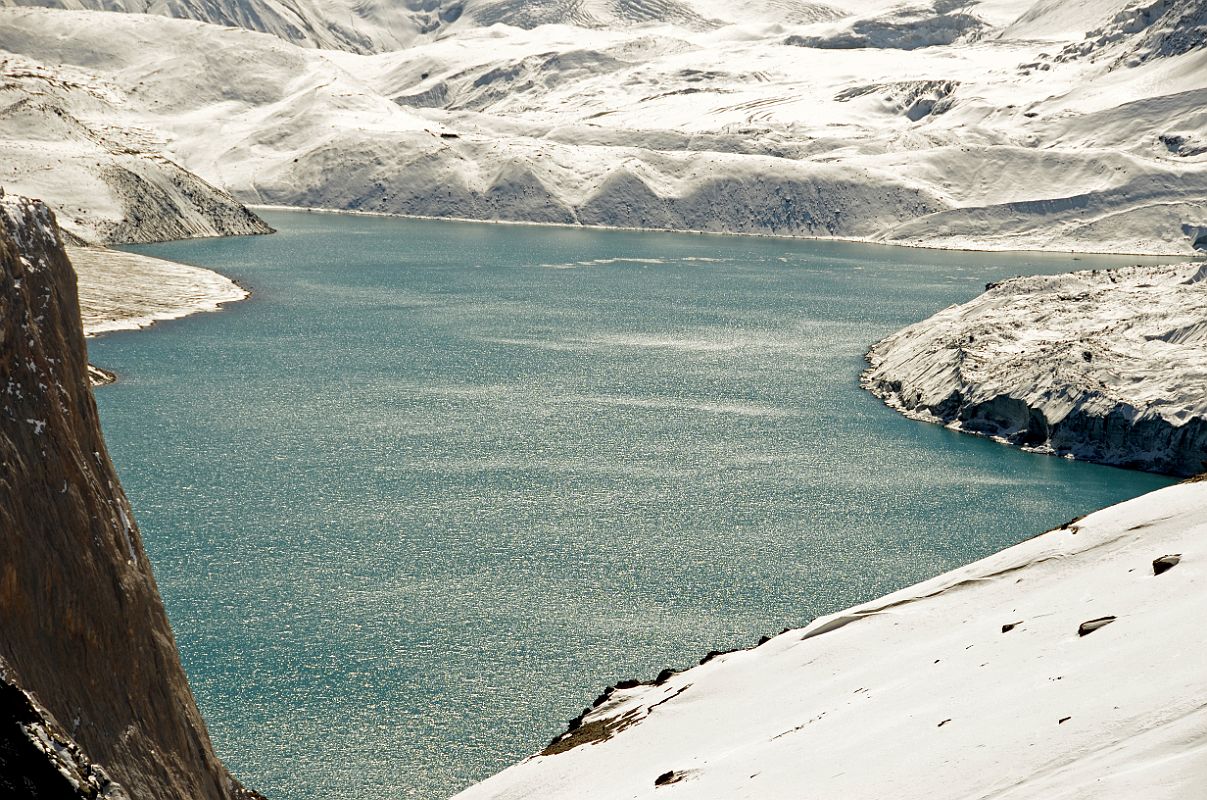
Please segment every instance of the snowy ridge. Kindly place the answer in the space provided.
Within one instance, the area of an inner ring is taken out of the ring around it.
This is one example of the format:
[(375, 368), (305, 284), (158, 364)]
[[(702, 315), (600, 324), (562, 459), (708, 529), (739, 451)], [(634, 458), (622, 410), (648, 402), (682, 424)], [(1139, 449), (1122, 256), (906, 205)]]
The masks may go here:
[(1193, 263), (1167, 267), (1142, 267), (1012, 279), (992, 286), (979, 297), (898, 332), (872, 347), (863, 386), (909, 416), (1042, 451), (1110, 464), (1180, 475), (1195, 475), (1207, 468), (1207, 264)]
[(10, 160), (0, 181), (51, 201), (74, 229), (114, 240), (146, 225), (122, 199), (142, 191), (87, 166), (101, 156), (131, 171), (129, 151), (163, 154), (155, 170), (186, 169), (248, 203), (461, 218), (841, 238), (938, 247), (1187, 254), (1207, 245), (1207, 48), (1197, 33), (1207, 0), (1131, 3), (1124, 0), (932, 2), (903, 5), (877, 0), (829, 3), (597, 0), (526, 3), (482, 0), (459, 6), (458, 17), (399, 51), (370, 55), (302, 48), (274, 36), (151, 15), (36, 9), (0, 9), (0, 44), (7, 56), (12, 122), (0, 129), (0, 149)]
[(659, 681), (609, 691), (561, 742), (463, 793), (459, 800), (576, 798), (821, 798), (927, 800), (943, 798), (1182, 799), (1198, 796), (1207, 773), (1207, 681), (1200, 663), (1207, 636), (1196, 615), (1207, 597), (1203, 544), (1207, 535), (1207, 482), (1177, 485), (1090, 515), (966, 567), (775, 637), (754, 649), (725, 654)]

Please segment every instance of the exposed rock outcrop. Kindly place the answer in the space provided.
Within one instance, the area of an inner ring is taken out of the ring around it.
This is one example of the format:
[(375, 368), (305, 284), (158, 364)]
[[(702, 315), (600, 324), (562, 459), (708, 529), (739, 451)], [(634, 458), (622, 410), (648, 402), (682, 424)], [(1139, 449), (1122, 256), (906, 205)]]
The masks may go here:
[(14, 683), (0, 661), (0, 796), (36, 800), (129, 800), (129, 796), (120, 785), (112, 781), (104, 769), (93, 763), (48, 711), (27, 692)]
[(1185, 476), (1207, 470), (1207, 266), (1193, 263), (1167, 267), (1143, 267), (1019, 278), (989, 286), (986, 292), (969, 303), (949, 308), (882, 341), (872, 348), (863, 386), (909, 416), (1045, 452), (1114, 465)]
[[(3, 693), (18, 685), (40, 703), (64, 742), (73, 741), (88, 764), (97, 765), (136, 800), (225, 800), (253, 796), (234, 781), (212, 751), (205, 725), (195, 705), (133, 516), (106, 452), (86, 374), (87, 362), (74, 276), (52, 213), (40, 202), (11, 197), (0, 199), (0, 620), (0, 657), (6, 664)], [(48, 746), (46, 758), (62, 755), (60, 748)]]

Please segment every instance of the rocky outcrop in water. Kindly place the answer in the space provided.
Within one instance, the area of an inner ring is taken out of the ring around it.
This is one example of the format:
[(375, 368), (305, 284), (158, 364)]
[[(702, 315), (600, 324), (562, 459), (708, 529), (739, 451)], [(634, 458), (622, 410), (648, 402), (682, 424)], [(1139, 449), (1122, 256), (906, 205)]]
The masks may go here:
[(68, 753), (77, 774), (95, 777), (94, 783), (75, 781), (79, 796), (93, 797), (112, 781), (137, 800), (226, 800), (255, 796), (235, 782), (215, 755), (190, 691), (132, 512), (107, 455), (86, 373), (87, 359), (73, 272), (51, 211), (39, 202), (10, 197), (0, 199), (0, 621), (0, 760), (7, 785), (24, 775), (35, 784)]
[(863, 386), (909, 416), (1041, 451), (1107, 464), (1184, 476), (1202, 473), (1207, 467), (1207, 266), (1195, 263), (1174, 266), (1144, 267), (1019, 278), (996, 284), (971, 302), (945, 310), (876, 344), (868, 355), (870, 367), (863, 376)]

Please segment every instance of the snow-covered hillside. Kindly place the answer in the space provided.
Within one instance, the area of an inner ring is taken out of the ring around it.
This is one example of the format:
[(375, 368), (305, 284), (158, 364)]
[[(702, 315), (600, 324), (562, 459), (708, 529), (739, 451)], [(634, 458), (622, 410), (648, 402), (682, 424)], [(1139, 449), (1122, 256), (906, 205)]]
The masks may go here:
[[(466, 1), (455, 20), (395, 51), (371, 56), (298, 47), (274, 36), (149, 15), (0, 8), (0, 45), (24, 71), (46, 70), (61, 81), (7, 83), (6, 103), (45, 103), (123, 143), (142, 142), (244, 202), (465, 218), (849, 238), (918, 245), (996, 249), (1027, 248), (1182, 254), (1207, 244), (1207, 0), (936, 1), (904, 5), (878, 0), (849, 0), (821, 5), (778, 0), (724, 4), (711, 0), (528, 2)], [(79, 189), (64, 166), (88, 158), (63, 153), (57, 112), (8, 125), (4, 184), (45, 197), (76, 218), (99, 191)]]
[(864, 386), (907, 415), (1043, 451), (1116, 465), (1190, 476), (1207, 471), (1207, 264), (1193, 263), (1168, 267), (1144, 267), (1020, 278), (999, 283), (971, 302), (949, 308), (878, 343), (869, 354), (870, 368), (863, 377)]
[[(51, 201), (63, 230), (80, 241), (131, 242), (218, 235), (266, 233), (271, 230), (232, 197), (195, 176), (164, 156), (152, 132), (119, 124), (120, 108), (127, 102), (122, 90), (83, 71), (60, 65), (50, 68), (22, 57), (0, 53), (0, 185), (13, 192)], [(0, 46), (7, 42), (0, 34)]]
[(739, 22), (804, 24), (841, 18), (845, 13), (832, 5), (801, 0), (746, 0), (734, 4), (713, 0), (290, 0), (97, 0), (0, 0), (0, 7), (43, 7), (60, 9), (106, 11), (163, 16), (269, 33), (292, 44), (366, 54), (392, 51), (448, 35), (467, 28), (501, 24), (528, 30), (543, 25), (571, 25), (590, 28), (631, 27), (662, 23), (680, 24), (695, 30), (708, 30)]
[(1198, 615), (1206, 600), (1207, 482), (1177, 485), (1086, 517), (971, 565), (776, 637), (751, 650), (734, 652), (656, 682), (609, 690), (573, 729), (540, 754), (464, 792), (459, 800), (590, 798), (817, 798), (921, 800), (1030, 798), (1183, 800), (1200, 796), (1207, 777), (1207, 674), (1202, 667), (1207, 635)]

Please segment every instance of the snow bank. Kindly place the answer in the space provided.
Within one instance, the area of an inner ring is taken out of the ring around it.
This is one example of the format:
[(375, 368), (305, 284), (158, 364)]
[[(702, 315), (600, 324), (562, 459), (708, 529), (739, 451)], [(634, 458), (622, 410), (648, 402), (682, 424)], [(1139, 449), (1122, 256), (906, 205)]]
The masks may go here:
[(968, 566), (775, 637), (754, 649), (725, 654), (663, 680), (611, 691), (569, 732), (543, 752), (460, 794), (460, 800), (495, 798), (779, 798), (1036, 798), (1185, 798), (1198, 796), (1207, 777), (1207, 676), (1201, 667), (1207, 634), (1197, 615), (1207, 598), (1203, 541), (1207, 541), (1207, 483), (1177, 485), (1091, 515)]
[(869, 353), (870, 368), (863, 376), (864, 386), (906, 415), (1046, 452), (1115, 465), (1181, 475), (1199, 474), (1207, 468), (1207, 264), (1194, 263), (1165, 267), (1141, 267), (1014, 279), (994, 285), (974, 301), (947, 309), (880, 342)]
[(223, 304), (244, 299), (249, 293), (229, 279), (213, 271), (140, 255), (94, 247), (71, 247), (66, 250), (77, 274), (80, 305), (85, 335), (89, 337), (112, 331), (141, 329), (163, 320), (176, 319), (193, 313), (218, 310)]

